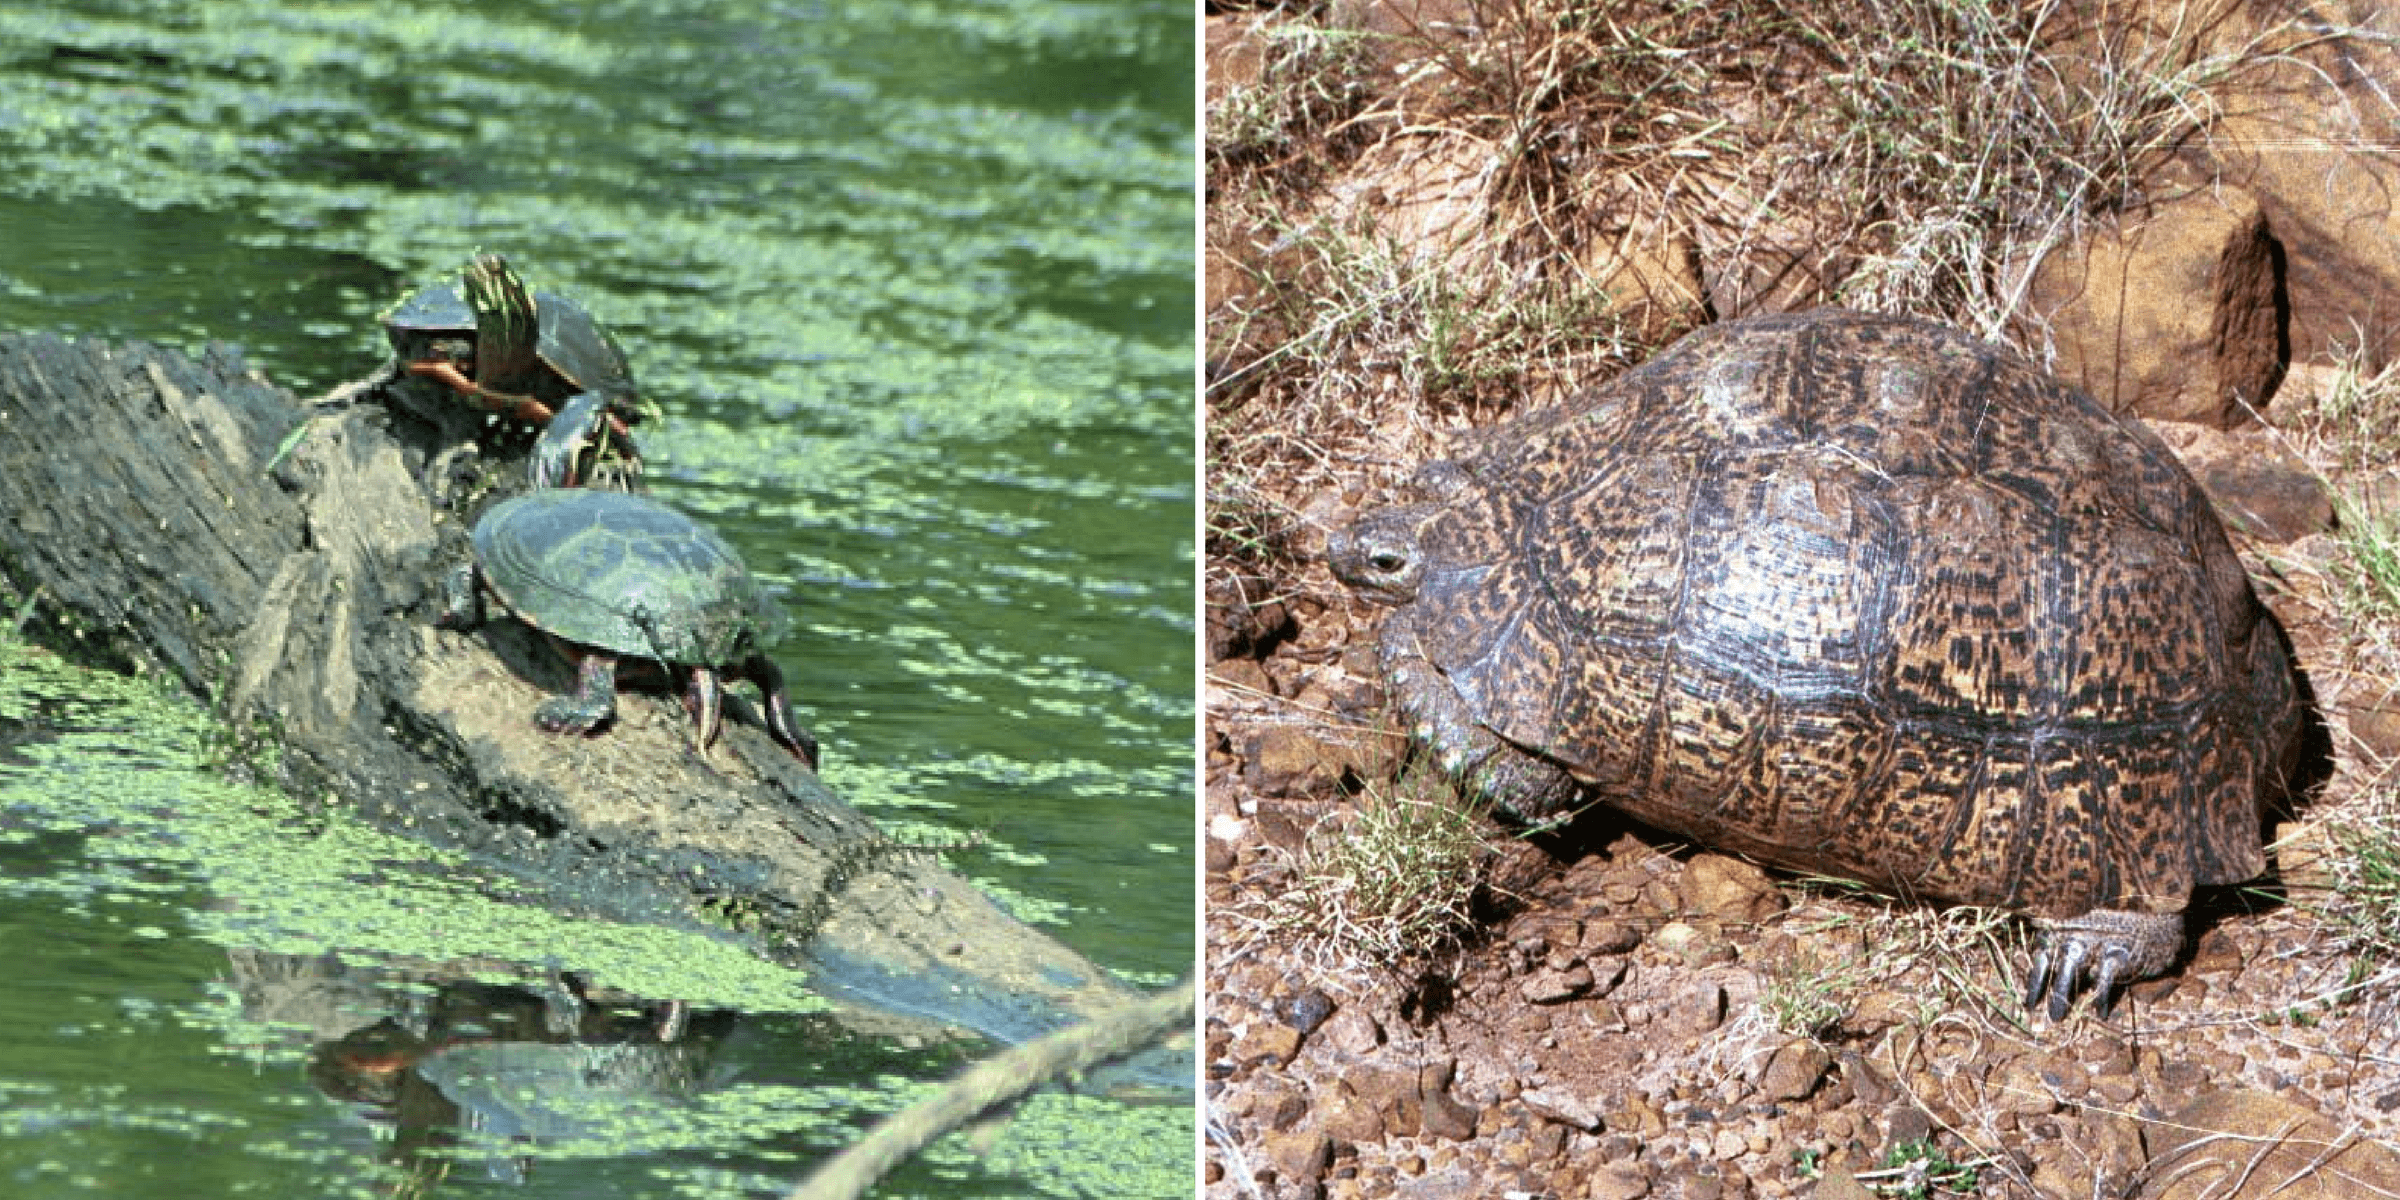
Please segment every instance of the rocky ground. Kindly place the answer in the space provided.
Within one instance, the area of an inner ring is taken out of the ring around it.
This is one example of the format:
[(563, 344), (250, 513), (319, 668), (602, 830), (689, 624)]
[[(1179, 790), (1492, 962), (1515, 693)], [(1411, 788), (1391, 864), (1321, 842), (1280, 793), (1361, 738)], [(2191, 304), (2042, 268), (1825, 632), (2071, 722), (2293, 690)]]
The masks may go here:
[[(1212, 520), (1206, 810), (1208, 1195), (1233, 1196), (2400, 1196), (2400, 968), (2332, 917), (2345, 847), (2324, 830), (2391, 810), (2395, 672), (2341, 582), (2355, 549), (2335, 514), (2390, 511), (2400, 492), (2394, 457), (2326, 425), (2366, 419), (2348, 398), (2392, 356), (2388, 314), (2400, 310), (2400, 218), (2370, 196), (2400, 194), (2400, 171), (2371, 156), (2275, 157), (2271, 105), (2227, 102), (2204, 163), (2188, 152), (2156, 161), (2153, 177), (2213, 169), (2220, 186), (2121, 213), (2052, 251), (2028, 292), (2055, 370), (2160, 427), (2233, 524), (2263, 596), (2291, 633), (2328, 728), (2334, 776), (2290, 826), (2269, 880), (2204, 896), (2188, 958), (2173, 974), (2137, 985), (2110, 1016), (2036, 1021), (2018, 1005), (2023, 931), (1992, 914), (1934, 911), (1778, 875), (1597, 813), (1536, 843), (1494, 827), (1460, 941), (1389, 966), (1369, 966), (1290, 920), (1320, 851), (1388, 799), (1408, 757), (1384, 713), (1373, 648), (1379, 612), (1352, 599), (1321, 567), (1322, 539), (1467, 433), (1611, 368), (1605, 351), (1566, 351), (1507, 381), (1521, 396), (1494, 402), (1478, 383), (1436, 389), (1397, 356), (1339, 359), (1356, 377), (1338, 396), (1274, 368), (1350, 308), (1305, 229), (1370, 225), (1389, 242), (1502, 261), (1522, 256), (1521, 223), (1459, 217), (1459, 207), (1506, 207), (1500, 172), (1426, 132), (1472, 126), (1410, 88), (1450, 55), (1508, 57), (1494, 10), (1471, 4), (1211, 16), (1211, 122), (1248, 87), (1270, 85), (1301, 21), (1368, 31), (1386, 50), (1356, 94), (1316, 92), (1330, 106), (1273, 170), (1212, 158), (1210, 243)], [(1779, 299), (1700, 235), (1675, 252), (1610, 260), (1649, 273), (1641, 322), (1666, 326), (1831, 298), (1804, 285)], [(2285, 111), (2334, 112), (2321, 96), (2276, 94)], [(1626, 186), (1593, 169), (1571, 187)]]

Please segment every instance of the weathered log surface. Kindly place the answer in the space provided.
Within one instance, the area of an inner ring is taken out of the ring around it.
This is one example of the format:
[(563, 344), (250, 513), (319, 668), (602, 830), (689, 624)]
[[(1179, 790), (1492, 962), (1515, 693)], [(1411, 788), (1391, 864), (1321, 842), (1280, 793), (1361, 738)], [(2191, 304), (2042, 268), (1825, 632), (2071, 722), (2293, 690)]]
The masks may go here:
[[(1071, 1016), (1119, 1005), (1130, 993), (1066, 947), (1012, 919), (924, 854), (891, 852), (868, 823), (736, 710), (709, 764), (691, 753), (688, 719), (671, 694), (626, 690), (609, 731), (592, 738), (556, 738), (534, 729), (529, 713), (544, 694), (569, 688), (568, 669), (527, 629), (508, 621), (471, 634), (435, 630), (441, 570), (462, 558), (469, 513), (444, 510), (419, 482), (451, 434), (362, 384), (306, 406), (215, 347), (199, 361), (156, 348), (0, 333), (0, 582), (11, 613), (32, 599), (33, 629), (86, 661), (166, 672), (279, 751), (281, 784), (302, 796), (335, 798), (379, 824), (491, 855), (546, 881), (575, 905), (765, 915), (779, 931), (770, 949), (807, 959), (819, 984), (847, 998), (1020, 1041)], [(270, 471), (279, 443), (306, 418), (308, 435)], [(792, 681), (804, 714), (806, 679)]]

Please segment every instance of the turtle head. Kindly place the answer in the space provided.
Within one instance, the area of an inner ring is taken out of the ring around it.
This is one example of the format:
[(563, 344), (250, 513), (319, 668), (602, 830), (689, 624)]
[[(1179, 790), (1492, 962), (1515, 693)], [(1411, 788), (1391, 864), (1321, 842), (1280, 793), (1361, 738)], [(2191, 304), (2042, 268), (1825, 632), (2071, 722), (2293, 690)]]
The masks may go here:
[(1398, 606), (1415, 600), (1428, 566), (1424, 537), (1425, 526), (1438, 517), (1438, 510), (1428, 504), (1377, 509), (1329, 538), (1327, 554), (1331, 570), (1338, 579), (1366, 600)]

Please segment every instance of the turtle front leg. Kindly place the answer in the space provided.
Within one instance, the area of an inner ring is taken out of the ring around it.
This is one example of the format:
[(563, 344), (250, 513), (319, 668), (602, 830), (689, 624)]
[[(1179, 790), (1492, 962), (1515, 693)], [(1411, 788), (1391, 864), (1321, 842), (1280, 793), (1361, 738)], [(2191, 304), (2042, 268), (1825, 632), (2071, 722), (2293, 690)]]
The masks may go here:
[(623, 422), (605, 408), (607, 400), (596, 392), (582, 392), (568, 400), (552, 418), (535, 444), (530, 463), (531, 486), (539, 488), (597, 484), (612, 466), (630, 489), (642, 463)]
[(495, 391), (478, 384), (446, 358), (405, 363), (403, 368), (410, 373), (432, 379), (448, 386), (482, 407), (519, 420), (538, 423), (550, 420), (553, 410), (533, 397)]
[(2037, 1007), (2047, 995), (2047, 1016), (2054, 1021), (2065, 1020), (2077, 992), (2089, 977), (2094, 1016), (2106, 1017), (2117, 989), (2135, 980), (2163, 973), (2174, 961), (2183, 941), (2182, 913), (2151, 913), (2127, 910), (2095, 909), (2069, 920), (2037, 922), (2041, 937), (2028, 974), (2026, 1006)]
[(714, 670), (703, 666), (691, 668), (684, 699), (685, 707), (694, 720), (697, 752), (704, 761), (708, 758), (709, 750), (720, 733), (722, 721), (722, 683)]
[(614, 717), (616, 656), (594, 651), (583, 651), (577, 661), (577, 691), (573, 694), (550, 697), (535, 708), (534, 718), (538, 727), (553, 733), (587, 733)]
[(471, 562), (458, 566), (446, 575), (443, 586), (444, 607), (434, 621), (437, 628), (456, 630), (470, 630), (480, 627), (486, 619), (480, 576), (477, 566)]
[(818, 741), (811, 731), (797, 724), (792, 716), (782, 674), (774, 662), (762, 654), (753, 656), (743, 664), (743, 674), (758, 685), (762, 693), (762, 716), (770, 735), (807, 766), (812, 773), (820, 769), (820, 749)]

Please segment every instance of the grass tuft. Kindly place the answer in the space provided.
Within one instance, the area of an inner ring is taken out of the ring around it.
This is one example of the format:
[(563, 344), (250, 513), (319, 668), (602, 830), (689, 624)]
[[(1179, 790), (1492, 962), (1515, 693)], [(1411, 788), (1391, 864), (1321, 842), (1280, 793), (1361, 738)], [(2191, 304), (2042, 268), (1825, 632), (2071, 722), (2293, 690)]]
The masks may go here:
[(1327, 821), (1310, 832), (1291, 864), (1286, 885), (1245, 900), (1234, 916), (1257, 937), (1318, 968), (1323, 979), (1370, 978), (1409, 963), (1422, 962), (1449, 950), (1472, 924), (1472, 905), (1485, 877), (1493, 850), (1476, 815), (1424, 774), (1410, 774), (1386, 790), (1367, 792), (1348, 822)]

